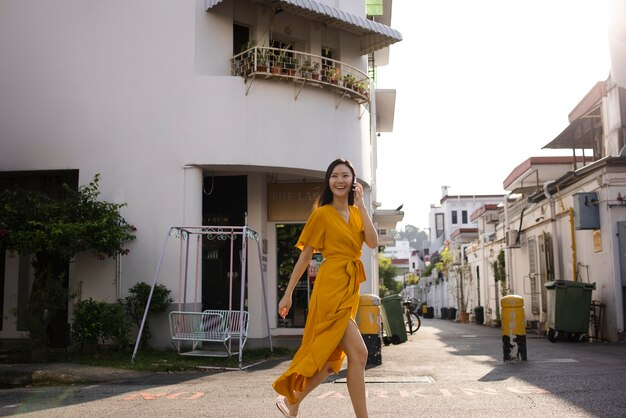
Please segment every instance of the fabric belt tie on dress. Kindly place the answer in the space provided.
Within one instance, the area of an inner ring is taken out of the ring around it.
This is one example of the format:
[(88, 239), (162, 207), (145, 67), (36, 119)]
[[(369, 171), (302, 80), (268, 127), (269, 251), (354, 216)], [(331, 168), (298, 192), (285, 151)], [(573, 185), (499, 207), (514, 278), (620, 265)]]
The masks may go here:
[(359, 258), (332, 256), (328, 258), (333, 258), (342, 259), (347, 261), (346, 266), (346, 271), (349, 277), (349, 288), (357, 290), (359, 285), (366, 280), (365, 270), (363, 264)]

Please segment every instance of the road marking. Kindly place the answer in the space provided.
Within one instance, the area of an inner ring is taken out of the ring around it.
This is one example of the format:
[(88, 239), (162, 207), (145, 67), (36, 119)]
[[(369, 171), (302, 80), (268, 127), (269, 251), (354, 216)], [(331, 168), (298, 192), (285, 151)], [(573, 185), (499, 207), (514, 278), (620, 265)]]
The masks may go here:
[(447, 389), (440, 389), (440, 391), (444, 397), (451, 397), (452, 395), (452, 393)]
[(347, 399), (347, 397), (338, 392), (333, 391), (329, 391), (325, 393), (316, 397), (316, 399), (334, 398), (339, 399)]
[(163, 393), (158, 393), (154, 394), (145, 392), (140, 392), (123, 397), (122, 399), (127, 401), (142, 400), (156, 400), (160, 398), (164, 399), (175, 400), (192, 400), (200, 398), (206, 394), (203, 392), (185, 392)]
[(477, 394), (479, 394), (497, 395), (497, 394), (496, 390), (491, 388), (483, 389), (481, 389), (461, 388), (461, 391), (465, 394), (469, 396), (473, 396)]
[[(366, 375), (365, 379), (365, 383), (422, 383), (431, 384), (436, 382), (432, 377), (428, 376), (387, 376), (383, 377), (377, 376), (373, 376), (367, 377)], [(345, 378), (335, 379), (334, 383), (347, 383), (347, 379)]]
[(569, 359), (565, 358), (567, 359), (550, 359), (534, 361), (534, 363), (577, 363), (578, 361), (574, 359)]
[(20, 404), (10, 404), (12, 405), (7, 405), (2, 408), (6, 408), (5, 409), (11, 408), (15, 408), (20, 406)]
[[(441, 388), (436, 390), (420, 389), (413, 390), (409, 389), (386, 390), (382, 389), (367, 390), (366, 395), (367, 399), (376, 398), (389, 400), (396, 398), (429, 398), (442, 397), (446, 398), (455, 397), (484, 397), (501, 396), (507, 393), (518, 395), (538, 395), (549, 394), (550, 392), (544, 389), (532, 386), (513, 386), (504, 388), (484, 388), (478, 389), (465, 387), (452, 390), (445, 388)], [(326, 391), (314, 397), (317, 399), (332, 399), (349, 400), (348, 396), (336, 391)]]
[[(464, 396), (462, 397), (489, 396), (493, 396), (508, 392), (515, 394), (538, 395), (551, 393), (549, 391), (533, 386), (514, 386), (499, 390), (494, 388), (484, 388), (480, 389), (464, 387), (453, 391), (446, 388), (442, 388), (432, 391), (425, 389), (396, 389), (392, 390), (378, 389), (368, 389), (366, 393), (367, 398), (391, 399), (394, 398), (420, 398), (437, 397), (441, 396), (445, 398)], [(206, 392), (186, 392), (158, 393), (140, 392), (127, 395), (121, 399), (128, 401), (152, 401), (161, 399), (166, 400), (195, 400), (205, 396)], [(315, 399), (329, 399), (350, 400), (347, 395), (338, 391), (331, 391), (325, 391), (315, 397)], [(5, 405), (3, 409), (14, 408), (18, 408), (20, 404)]]

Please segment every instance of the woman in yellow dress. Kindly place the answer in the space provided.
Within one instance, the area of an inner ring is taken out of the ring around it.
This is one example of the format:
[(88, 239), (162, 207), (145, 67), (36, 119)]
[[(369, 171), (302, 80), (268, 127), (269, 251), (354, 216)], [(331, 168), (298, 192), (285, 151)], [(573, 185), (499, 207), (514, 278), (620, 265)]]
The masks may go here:
[(364, 372), (367, 359), (367, 349), (355, 322), (360, 296), (360, 283), (365, 280), (364, 268), (360, 258), (363, 242), (373, 249), (378, 245), (377, 233), (365, 206), (362, 185), (357, 182), (354, 168), (348, 160), (338, 159), (330, 163), (325, 176), (325, 185), (305, 226), (296, 245), (302, 251), (293, 269), (285, 294), (278, 304), (278, 314), (284, 318), (291, 307), (294, 288), (307, 267), (314, 252), (321, 252), (325, 259), (319, 269), (309, 304), (309, 309), (301, 346), (295, 355), (288, 370), (273, 383), (274, 389), (283, 396), (277, 403), (277, 407), (285, 417), (297, 417), (300, 404), (305, 397), (331, 374), (339, 372), (345, 356), (347, 356), (347, 386), (355, 414), (359, 418), (368, 416), (365, 394)]

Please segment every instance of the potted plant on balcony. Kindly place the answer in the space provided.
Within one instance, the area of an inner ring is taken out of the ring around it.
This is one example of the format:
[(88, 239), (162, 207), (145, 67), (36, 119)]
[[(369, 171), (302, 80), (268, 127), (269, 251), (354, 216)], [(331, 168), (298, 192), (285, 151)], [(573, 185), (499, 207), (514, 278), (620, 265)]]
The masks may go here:
[(287, 75), (292, 76), (296, 76), (297, 74), (298, 60), (296, 59), (298, 58), (286, 56), (285, 59), (284, 70)]
[(335, 67), (327, 67), (324, 71), (325, 76), (324, 74), (325, 79), (322, 80), (328, 82), (332, 84), (338, 84), (338, 81), (340, 77), (340, 72), (339, 68)]
[(368, 91), (368, 84), (366, 80), (361, 80), (356, 83), (356, 90), (362, 95), (367, 97), (369, 96)]
[(319, 67), (320, 67), (319, 63), (313, 63), (309, 60), (304, 60), (301, 65), (300, 70), (301, 74), (303, 78), (310, 79), (319, 80)]
[(280, 49), (273, 52), (271, 71), (274, 74), (282, 74), (287, 62), (289, 58), (287, 54), (289, 51), (290, 45), (286, 45)]
[(256, 48), (256, 72), (269, 72), (271, 57), (272, 55), (269, 49), (261, 47), (262, 48)]
[(345, 87), (352, 89), (354, 89), (354, 87), (356, 84), (356, 77), (351, 74), (347, 74), (342, 77), (342, 78)]
[(310, 60), (303, 60), (301, 64), (300, 69), (300, 73), (303, 78), (310, 79), (312, 74), (313, 68), (312, 64)]
[(320, 76), (320, 64), (316, 62), (312, 64), (314, 65), (313, 66), (311, 76), (313, 80), (319, 80)]

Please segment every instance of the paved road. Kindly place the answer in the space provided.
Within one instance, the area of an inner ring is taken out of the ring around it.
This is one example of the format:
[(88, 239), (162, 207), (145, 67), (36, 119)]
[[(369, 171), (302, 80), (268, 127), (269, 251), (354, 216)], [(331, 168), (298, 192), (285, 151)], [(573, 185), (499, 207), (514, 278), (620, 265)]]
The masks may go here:
[[(626, 417), (626, 344), (550, 342), (544, 337), (527, 335), (528, 361), (523, 363), (503, 363), (500, 330), (472, 324), (461, 324), (445, 320), (425, 319), (420, 330), (405, 343), (386, 347), (382, 349), (383, 365), (367, 369), (368, 406), (372, 417), (541, 417), (552, 416), (575, 417)], [(25, 417), (64, 417), (69, 416), (114, 417), (281, 417), (273, 404), (276, 396), (270, 384), (289, 365), (286, 360), (265, 363), (244, 371), (222, 371), (162, 374), (150, 374), (123, 382), (100, 384), (82, 384), (0, 390), (0, 416), (21, 414)], [(301, 407), (301, 417), (353, 417), (344, 377), (344, 372), (330, 378), (313, 392)]]

